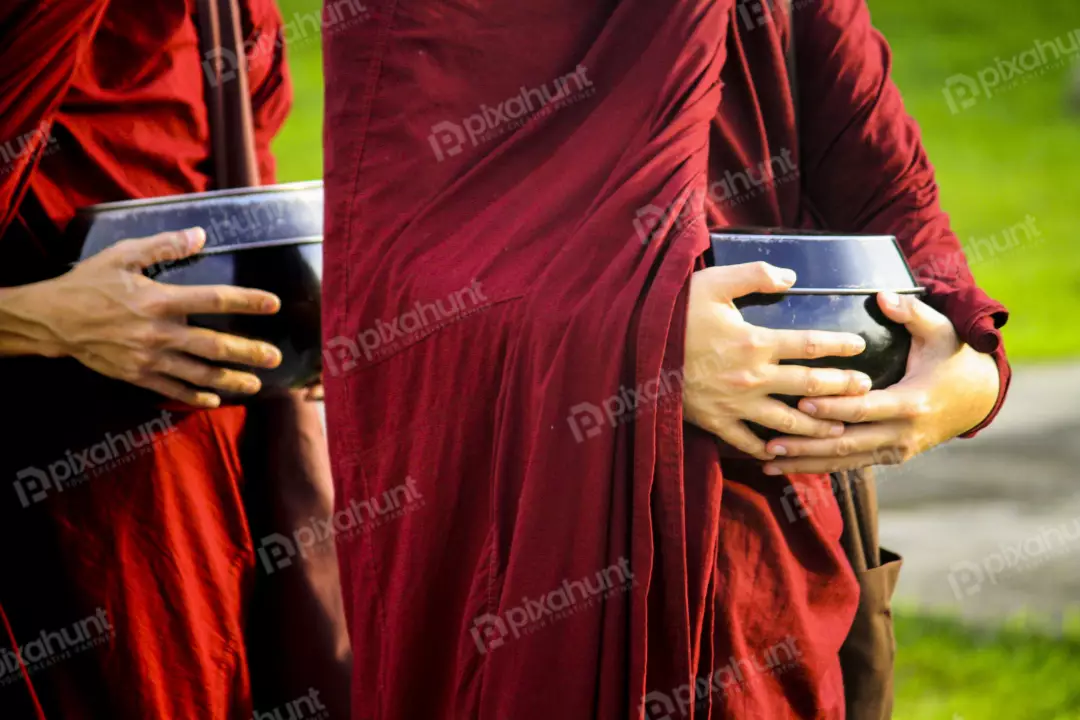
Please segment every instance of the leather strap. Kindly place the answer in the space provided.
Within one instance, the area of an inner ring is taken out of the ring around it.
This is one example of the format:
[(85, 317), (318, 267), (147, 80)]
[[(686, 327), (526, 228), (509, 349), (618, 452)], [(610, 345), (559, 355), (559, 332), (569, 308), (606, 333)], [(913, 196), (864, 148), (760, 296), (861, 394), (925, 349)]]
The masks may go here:
[(215, 188), (220, 189), (258, 186), (260, 182), (249, 88), (238, 0), (198, 0), (199, 33), (206, 83), (206, 97), (208, 110)]

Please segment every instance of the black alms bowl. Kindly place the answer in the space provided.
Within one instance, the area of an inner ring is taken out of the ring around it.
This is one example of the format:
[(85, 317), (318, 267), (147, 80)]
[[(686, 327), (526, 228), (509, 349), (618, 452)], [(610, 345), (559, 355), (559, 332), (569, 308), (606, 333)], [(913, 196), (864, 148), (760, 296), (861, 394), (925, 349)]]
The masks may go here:
[(265, 391), (302, 387), (317, 379), (321, 371), (320, 297), (322, 276), (323, 182), (305, 182), (246, 189), (220, 191), (96, 205), (80, 210), (73, 229), (84, 236), (80, 260), (84, 260), (123, 239), (145, 237), (164, 232), (202, 226), (208, 235), (204, 249), (191, 259), (161, 264), (147, 269), (144, 273), (160, 282), (182, 285), (230, 285), (267, 290), (282, 299), (281, 311), (272, 316), (228, 315), (198, 315), (188, 318), (192, 325), (269, 342), (282, 350), (283, 362), (273, 370), (244, 369), (260, 376)]
[[(861, 371), (871, 378), (874, 390), (888, 387), (903, 378), (912, 337), (905, 328), (884, 316), (877, 303), (876, 294), (884, 290), (906, 295), (922, 292), (893, 236), (851, 235), (801, 231), (754, 229), (711, 232), (707, 262), (711, 265), (732, 265), (760, 261), (796, 271), (797, 281), (791, 289), (782, 294), (752, 295), (735, 301), (747, 323), (774, 329), (842, 331), (860, 335), (866, 341), (866, 350), (856, 357), (784, 362), (814, 367), (829, 367)], [(755, 428), (763, 436), (776, 436), (773, 432)], [(781, 397), (793, 406), (799, 398)]]

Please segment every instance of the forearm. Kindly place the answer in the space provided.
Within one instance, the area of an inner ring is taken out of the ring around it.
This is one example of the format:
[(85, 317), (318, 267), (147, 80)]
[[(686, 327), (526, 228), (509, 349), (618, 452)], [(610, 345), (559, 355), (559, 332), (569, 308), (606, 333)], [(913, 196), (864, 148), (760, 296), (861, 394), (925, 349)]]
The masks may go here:
[(49, 357), (60, 357), (65, 354), (60, 343), (56, 340), (45, 319), (45, 308), (42, 299), (48, 295), (43, 282), (11, 288), (0, 288), (0, 357), (22, 356), (35, 355)]

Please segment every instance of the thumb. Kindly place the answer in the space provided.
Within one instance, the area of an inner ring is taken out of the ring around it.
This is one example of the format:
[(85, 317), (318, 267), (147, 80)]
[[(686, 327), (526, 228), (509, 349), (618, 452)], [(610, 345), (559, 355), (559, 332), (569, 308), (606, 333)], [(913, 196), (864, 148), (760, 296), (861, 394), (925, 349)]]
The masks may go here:
[(157, 264), (177, 261), (190, 257), (201, 250), (206, 240), (206, 234), (202, 228), (191, 228), (183, 231), (167, 232), (145, 238), (123, 240), (103, 253), (111, 263), (134, 270), (142, 270)]
[(878, 294), (878, 303), (884, 314), (890, 319), (905, 326), (913, 336), (930, 339), (938, 337), (944, 333), (953, 331), (951, 322), (943, 315), (913, 295), (901, 295), (894, 293), (884, 292)]
[(711, 295), (716, 299), (726, 302), (754, 293), (779, 293), (787, 291), (796, 282), (796, 275), (794, 271), (777, 267), (765, 262), (745, 263), (747, 264), (711, 267), (699, 272)]

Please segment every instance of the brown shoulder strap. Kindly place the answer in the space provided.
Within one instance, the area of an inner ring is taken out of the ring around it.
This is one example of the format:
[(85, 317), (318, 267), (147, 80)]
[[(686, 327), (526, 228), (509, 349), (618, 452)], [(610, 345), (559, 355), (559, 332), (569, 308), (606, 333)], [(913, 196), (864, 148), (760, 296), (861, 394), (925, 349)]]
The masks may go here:
[(260, 184), (254, 136), (253, 120), (238, 0), (198, 0), (199, 34), (205, 80), (215, 185), (216, 189), (256, 186)]

